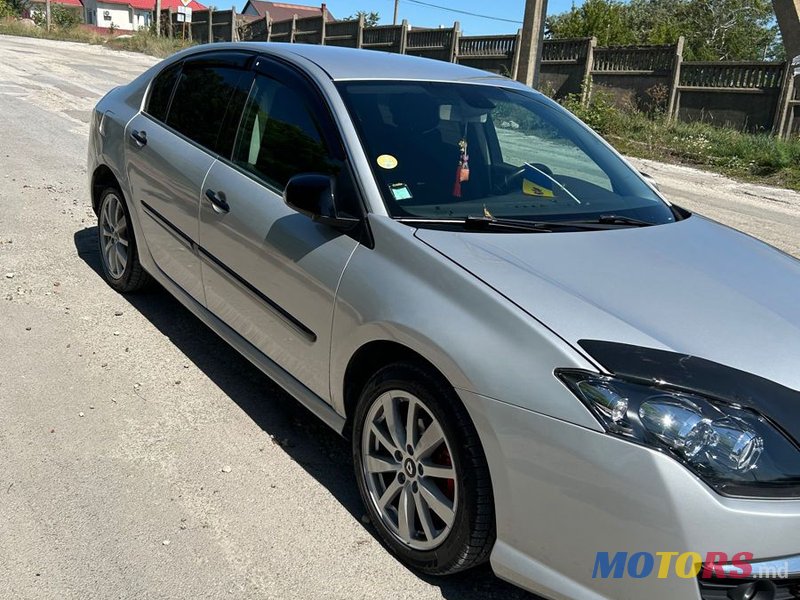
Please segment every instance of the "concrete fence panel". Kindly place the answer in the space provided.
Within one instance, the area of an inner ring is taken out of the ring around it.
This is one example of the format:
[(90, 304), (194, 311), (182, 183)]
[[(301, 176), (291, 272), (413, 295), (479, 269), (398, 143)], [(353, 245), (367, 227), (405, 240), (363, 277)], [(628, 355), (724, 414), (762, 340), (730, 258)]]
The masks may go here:
[(379, 50), (397, 53), (404, 53), (406, 40), (407, 28), (407, 22), (400, 25), (388, 25), (365, 28), (363, 32), (363, 48)]
[(325, 45), (355, 48), (359, 47), (361, 23), (359, 20), (343, 21), (326, 23)]
[(461, 64), (514, 78), (516, 74), (514, 72), (515, 59), (519, 48), (518, 35), (510, 35), (480, 36), (460, 36), (456, 53), (456, 62)]
[(587, 66), (591, 61), (592, 38), (578, 38), (576, 39), (555, 39), (545, 40), (543, 44), (540, 81), (542, 90), (556, 99), (561, 99), (571, 94), (581, 94), (586, 83)]
[(775, 124), (783, 86), (786, 62), (749, 62), (686, 62), (682, 64), (678, 87), (677, 114), (678, 119), (685, 122), (701, 121), (746, 131), (772, 131)]
[(320, 45), (324, 43), (324, 37), (325, 23), (322, 16), (296, 18), (295, 25), (295, 33), (294, 42)]
[(455, 55), (455, 42), (458, 30), (457, 25), (452, 28), (446, 29), (412, 29), (407, 32), (407, 38), (406, 53), (410, 55), (440, 60), (448, 62), (453, 62)]
[(668, 107), (671, 88), (673, 84), (673, 74), (677, 58), (677, 45), (659, 46), (607, 47), (596, 47), (593, 53), (594, 61), (591, 70), (592, 87), (590, 92), (593, 94), (601, 90), (611, 95), (615, 104), (619, 107), (651, 111), (655, 109), (666, 111)]

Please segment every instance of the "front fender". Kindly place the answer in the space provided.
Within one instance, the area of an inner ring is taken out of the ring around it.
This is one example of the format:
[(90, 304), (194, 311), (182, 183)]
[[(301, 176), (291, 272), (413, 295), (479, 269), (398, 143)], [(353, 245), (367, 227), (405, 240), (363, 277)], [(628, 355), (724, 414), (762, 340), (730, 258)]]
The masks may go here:
[(340, 283), (334, 312), (331, 357), (331, 397), (334, 409), (345, 415), (345, 373), (350, 360), (359, 348), (372, 341), (390, 341), (408, 347), (436, 366), (455, 388), (469, 391), (593, 429), (600, 429), (597, 419), (552, 375), (556, 367), (597, 368), (588, 359), (541, 324), (456, 264), (414, 237), (414, 229), (387, 217), (370, 215), (370, 224), (375, 240), (375, 248), (358, 247), (347, 266)]

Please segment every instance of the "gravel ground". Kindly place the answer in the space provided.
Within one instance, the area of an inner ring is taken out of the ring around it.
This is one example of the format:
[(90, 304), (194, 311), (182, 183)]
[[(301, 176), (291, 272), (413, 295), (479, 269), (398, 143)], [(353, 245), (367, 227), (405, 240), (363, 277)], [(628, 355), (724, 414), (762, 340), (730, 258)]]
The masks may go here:
[[(0, 599), (310, 598), (450, 598), (533, 598), (495, 578), (486, 567), (451, 579), (423, 578), (405, 569), (384, 550), (363, 518), (346, 443), (322, 425), (160, 289), (129, 298), (118, 295), (102, 282), (86, 185), (85, 162), (88, 114), (100, 95), (156, 62), (148, 57), (84, 45), (0, 36), (0, 371)], [(649, 162), (641, 164), (677, 203), (742, 229), (796, 255), (800, 254), (800, 194), (743, 184), (693, 170)]]

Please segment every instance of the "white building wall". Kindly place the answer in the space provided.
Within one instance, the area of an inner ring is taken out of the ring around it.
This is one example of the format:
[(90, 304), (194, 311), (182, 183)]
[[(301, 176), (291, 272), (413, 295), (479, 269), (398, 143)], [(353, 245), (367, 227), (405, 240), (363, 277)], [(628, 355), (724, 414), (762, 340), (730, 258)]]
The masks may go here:
[(110, 4), (102, 2), (97, 2), (95, 13), (95, 25), (108, 28), (113, 24), (115, 28), (122, 30), (132, 30), (137, 29), (132, 22), (132, 14), (133, 10), (129, 6), (116, 4)]

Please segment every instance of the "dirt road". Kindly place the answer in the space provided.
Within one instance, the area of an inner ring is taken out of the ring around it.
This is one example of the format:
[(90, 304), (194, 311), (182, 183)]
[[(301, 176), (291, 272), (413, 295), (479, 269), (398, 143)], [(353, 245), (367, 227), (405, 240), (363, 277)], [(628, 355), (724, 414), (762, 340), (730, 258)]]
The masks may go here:
[[(0, 599), (199, 599), (504, 598), (531, 598), (481, 570), (453, 579), (421, 578), (400, 566), (378, 543), (365, 523), (351, 472), (348, 445), (326, 429), (161, 290), (124, 299), (100, 280), (94, 218), (87, 201), (85, 161), (89, 113), (99, 96), (113, 86), (125, 82), (156, 61), (147, 57), (90, 46), (0, 36), (0, 459)], [(800, 195), (740, 184), (690, 170), (647, 163), (646, 168), (677, 202), (751, 233), (800, 256)]]

